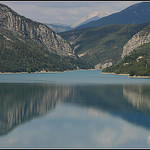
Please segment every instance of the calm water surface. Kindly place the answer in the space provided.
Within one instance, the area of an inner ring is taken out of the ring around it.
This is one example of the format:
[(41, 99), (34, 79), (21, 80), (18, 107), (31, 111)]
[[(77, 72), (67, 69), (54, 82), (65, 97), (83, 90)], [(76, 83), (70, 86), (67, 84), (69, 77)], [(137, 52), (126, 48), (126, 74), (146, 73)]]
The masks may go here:
[(101, 74), (101, 70), (83, 70), (78, 71), (59, 73), (41, 73), (19, 74), (0, 74), (0, 148), (150, 148), (150, 79), (144, 79), (130, 78), (127, 76), (123, 76), (108, 74)]

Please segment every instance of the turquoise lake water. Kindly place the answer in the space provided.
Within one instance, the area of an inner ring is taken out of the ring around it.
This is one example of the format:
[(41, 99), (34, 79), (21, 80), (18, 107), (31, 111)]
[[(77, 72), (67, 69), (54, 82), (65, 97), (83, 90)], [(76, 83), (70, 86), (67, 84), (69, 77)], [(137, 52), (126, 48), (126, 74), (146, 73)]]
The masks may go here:
[(79, 71), (72, 71), (61, 73), (40, 73), (18, 74), (0, 74), (0, 148), (150, 148), (150, 79), (131, 78), (127, 76), (108, 74), (102, 74), (100, 70), (81, 70)]

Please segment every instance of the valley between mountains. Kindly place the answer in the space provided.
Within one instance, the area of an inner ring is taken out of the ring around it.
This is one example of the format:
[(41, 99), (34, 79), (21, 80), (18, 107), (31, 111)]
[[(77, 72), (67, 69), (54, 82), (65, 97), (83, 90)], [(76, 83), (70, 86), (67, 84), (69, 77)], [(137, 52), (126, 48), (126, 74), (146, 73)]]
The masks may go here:
[[(11, 72), (15, 73), (22, 72), (40, 72), (61, 71), (81, 69), (100, 69), (104, 72), (120, 74), (128, 74), (131, 76), (150, 76), (150, 6), (150, 2), (143, 2), (131, 6), (117, 13), (109, 15), (99, 19), (78, 26), (74, 28), (68, 28), (68, 31), (60, 32), (56, 32), (52, 30), (50, 25), (48, 25), (34, 21), (18, 14), (6, 5), (0, 4), (0, 72)], [(121, 21), (123, 17), (125, 21)]]

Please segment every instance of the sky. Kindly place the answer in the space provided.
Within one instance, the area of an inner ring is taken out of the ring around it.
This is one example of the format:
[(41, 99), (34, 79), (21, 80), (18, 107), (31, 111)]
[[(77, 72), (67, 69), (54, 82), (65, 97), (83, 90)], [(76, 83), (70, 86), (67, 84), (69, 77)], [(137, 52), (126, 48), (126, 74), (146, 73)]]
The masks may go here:
[(121, 11), (122, 10), (136, 3), (139, 3), (143, 1), (1, 1), (0, 3), (4, 4), (11, 8), (19, 14), (26, 17), (38, 22), (45, 23), (58, 23), (66, 25), (72, 25), (76, 23), (84, 17), (85, 17), (89, 14), (93, 13), (97, 11), (101, 13), (101, 14), (103, 18), (103, 14), (110, 14)]

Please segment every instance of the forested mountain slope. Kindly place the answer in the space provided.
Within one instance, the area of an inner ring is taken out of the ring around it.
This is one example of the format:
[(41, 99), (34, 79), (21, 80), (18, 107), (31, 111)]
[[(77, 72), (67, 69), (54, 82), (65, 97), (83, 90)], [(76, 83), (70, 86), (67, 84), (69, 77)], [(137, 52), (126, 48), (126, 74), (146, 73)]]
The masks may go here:
[(36, 22), (19, 15), (10, 8), (5, 5), (0, 4), (0, 72), (28, 72), (43, 71), (41, 70), (48, 71), (59, 71), (76, 69), (78, 67), (76, 64), (77, 61), (74, 52), (74, 50), (67, 41), (57, 34), (52, 30), (42, 23)]
[(103, 70), (103, 72), (113, 72), (119, 74), (128, 74), (131, 76), (150, 76), (150, 24), (149, 24), (142, 30), (136, 34), (125, 44), (123, 48), (122, 59), (116, 64)]
[(150, 23), (144, 23), (146, 24), (130, 25), (110, 25), (94, 28), (77, 30), (75, 31), (71, 31), (60, 33), (61, 36), (69, 42), (74, 48), (76, 53), (80, 59), (84, 61), (84, 63), (88, 64), (93, 68), (101, 68), (101, 69), (116, 63), (120, 60), (123, 52), (123, 47), (135, 34), (139, 32)]

